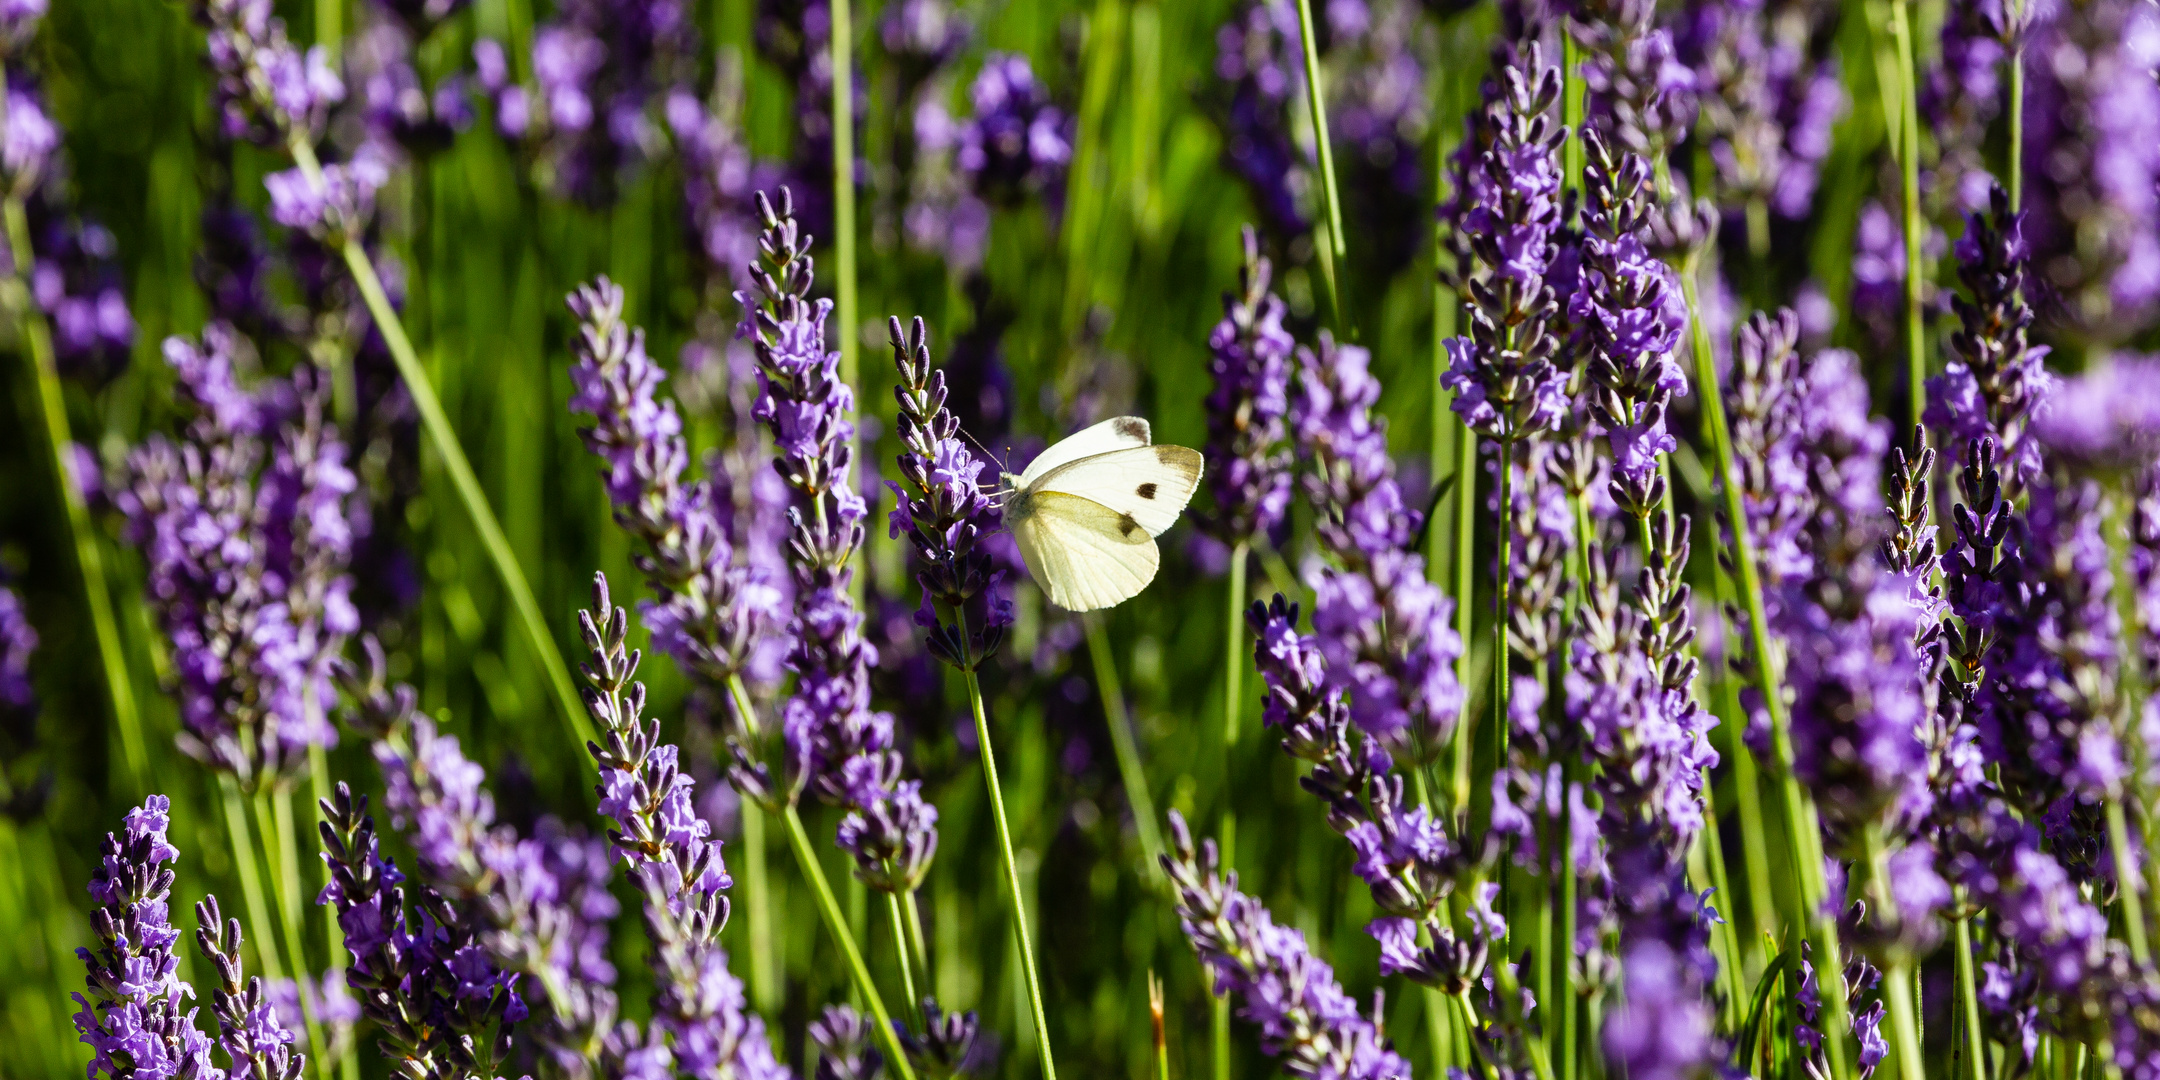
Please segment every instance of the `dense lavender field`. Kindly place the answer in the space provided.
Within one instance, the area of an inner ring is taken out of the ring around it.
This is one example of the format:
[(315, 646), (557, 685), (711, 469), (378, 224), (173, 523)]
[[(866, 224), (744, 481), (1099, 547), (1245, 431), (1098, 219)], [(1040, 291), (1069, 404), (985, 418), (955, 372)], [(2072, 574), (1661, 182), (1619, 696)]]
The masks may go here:
[(693, 0), (0, 0), (0, 953), (0, 1077), (183, 1078), (1209, 1078), (1548, 1080), (2160, 1080), (2160, 373), (2160, 6), (2136, 0)]

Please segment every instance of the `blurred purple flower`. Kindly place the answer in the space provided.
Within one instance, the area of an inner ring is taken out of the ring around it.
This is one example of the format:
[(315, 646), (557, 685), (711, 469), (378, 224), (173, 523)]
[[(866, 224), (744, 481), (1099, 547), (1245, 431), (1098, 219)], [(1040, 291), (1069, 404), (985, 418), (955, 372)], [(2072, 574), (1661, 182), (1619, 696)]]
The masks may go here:
[(1271, 263), (1259, 254), (1258, 237), (1249, 226), (1244, 231), (1245, 258), (1238, 291), (1223, 294), (1224, 318), (1209, 332), (1210, 372), (1215, 385), (1206, 402), (1209, 436), (1205, 451), (1207, 481), (1216, 507), (1206, 520), (1209, 533), (1225, 544), (1235, 546), (1263, 537), (1280, 546), (1291, 496), (1292, 462), (1284, 443), (1294, 340), (1283, 326), (1286, 304), (1270, 291)]
[(1053, 104), (1046, 89), (1037, 81), (1025, 56), (996, 52), (987, 57), (969, 92), (974, 115), (957, 132), (956, 165), (978, 195), (993, 202), (1013, 202), (1027, 195), (1061, 189), (1066, 168), (1072, 157), (1072, 126), (1065, 113)]

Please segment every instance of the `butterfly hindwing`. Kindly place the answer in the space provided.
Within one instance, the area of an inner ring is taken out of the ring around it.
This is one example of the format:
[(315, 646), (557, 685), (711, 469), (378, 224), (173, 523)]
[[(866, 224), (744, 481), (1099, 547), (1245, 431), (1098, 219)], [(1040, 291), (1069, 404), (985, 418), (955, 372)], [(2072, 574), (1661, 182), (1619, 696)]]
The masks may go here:
[(1013, 525), (1014, 536), (1032, 578), (1045, 589), (1053, 605), (1080, 613), (1113, 606), (1140, 593), (1152, 580), (1159, 566), (1159, 551), (1149, 532), (1133, 518), (1086, 498), (1051, 491), (1037, 493), (1030, 501), (1032, 511)]
[(1080, 458), (1055, 469), (1033, 481), (1032, 491), (1063, 493), (1091, 501), (1115, 514), (1131, 516), (1151, 537), (1159, 535), (1175, 523), (1197, 488), (1203, 469), (1201, 454), (1186, 447), (1166, 445), (1125, 448)]
[(1151, 427), (1145, 419), (1127, 416), (1106, 420), (1060, 440), (1035, 458), (1021, 474), (1017, 486), (1024, 489), (1041, 477), (1081, 459), (1114, 451), (1148, 446), (1151, 441)]

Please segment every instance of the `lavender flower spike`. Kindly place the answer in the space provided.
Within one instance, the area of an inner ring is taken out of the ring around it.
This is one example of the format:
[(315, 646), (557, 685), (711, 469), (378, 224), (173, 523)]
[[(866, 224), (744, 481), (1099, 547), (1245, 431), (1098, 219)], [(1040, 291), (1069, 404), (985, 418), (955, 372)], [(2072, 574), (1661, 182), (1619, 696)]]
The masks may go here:
[(1582, 267), (1569, 312), (1583, 328), (1590, 348), (1587, 375), (1591, 413), (1605, 429), (1614, 462), (1613, 497), (1621, 508), (1640, 521), (1664, 500), (1665, 484), (1656, 461), (1678, 445), (1664, 425), (1670, 398), (1687, 394), (1687, 379), (1674, 353), (1689, 316), (1676, 272), (1651, 253), (1645, 241), (1651, 212), (1645, 189), (1650, 179), (1650, 165), (1640, 156), (1629, 152), (1616, 157), (1595, 128), (1582, 132), (1588, 160)]
[(281, 1024), (260, 977), (245, 977), (240, 954), (242, 935), (238, 919), (223, 920), (214, 894), (196, 906), (198, 950), (218, 973), (219, 984), (212, 992), (212, 1010), (220, 1025), (220, 1045), (230, 1060), (230, 1076), (247, 1080), (298, 1080), (305, 1068), (306, 1056), (292, 1049), (296, 1035)]
[(96, 1053), (87, 1073), (92, 1078), (160, 1080), (223, 1075), (211, 1061), (211, 1043), (194, 1025), (195, 1010), (180, 1011), (182, 999), (194, 997), (192, 988), (178, 978), (174, 944), (180, 936), (169, 921), (169, 896), (176, 873), (163, 865), (179, 857), (167, 838), (171, 801), (164, 795), (153, 795), (127, 815), (124, 834), (107, 833), (100, 865), (88, 888), (98, 906), (91, 914), (91, 925), (100, 942), (99, 950), (77, 949), (87, 969), (87, 995), (72, 995), (80, 1008), (73, 1018), (81, 1040)]
[(744, 1080), (787, 1080), (791, 1075), (774, 1057), (761, 1018), (748, 1012), (742, 982), (727, 969), (727, 955), (717, 941), (730, 913), (725, 891), (731, 884), (708, 824), (695, 810), (692, 779), (680, 770), (678, 746), (661, 741), (658, 720), (644, 721), (645, 685), (632, 681), (641, 654), (627, 648), (628, 612), (611, 604), (604, 575), (595, 575), (593, 610), (580, 612), (580, 628), (590, 656), (580, 669), (589, 684), (584, 698), (607, 743), (587, 746), (600, 769), (599, 810), (616, 824), (608, 833), (617, 854), (646, 894), (645, 923), (653, 947), (651, 963), (656, 983), (652, 1036), (664, 1036), (676, 1070), (691, 1075), (731, 1074)]
[(1281, 447), (1286, 432), (1293, 340), (1282, 324), (1287, 305), (1269, 290), (1272, 266), (1259, 252), (1258, 237), (1249, 225), (1242, 233), (1245, 255), (1238, 292), (1224, 294), (1224, 316), (1208, 336), (1214, 388), (1207, 399), (1208, 440), (1204, 450), (1207, 482), (1215, 501), (1207, 521), (1207, 529), (1219, 541), (1233, 547), (1263, 536), (1280, 541), (1289, 508), (1291, 477), (1289, 454)]
[[(928, 629), (931, 654), (959, 669), (973, 669), (994, 652), (1012, 618), (1011, 605), (999, 587), (1002, 575), (978, 539), (997, 528), (997, 510), (978, 479), (985, 466), (961, 440), (959, 418), (947, 409), (945, 373), (932, 367), (924, 323), (918, 316), (905, 334), (897, 317), (890, 320), (889, 331), (900, 382), (895, 391), (903, 452), (897, 461), (906, 486), (888, 481), (898, 501), (890, 517), (890, 536), (906, 534), (923, 566), (915, 576), (924, 596), (916, 621)], [(942, 622), (944, 613), (952, 613), (955, 623)]]
[(604, 463), (603, 474), (617, 522), (646, 545), (635, 561), (661, 599), (640, 605), (640, 618), (652, 629), (655, 645), (710, 687), (719, 687), (754, 664), (779, 634), (781, 593), (762, 571), (737, 558), (730, 545), (725, 517), (734, 509), (721, 503), (710, 481), (684, 479), (689, 453), (675, 404), (655, 393), (666, 373), (645, 353), (643, 332), (622, 322), (624, 291), (604, 277), (574, 291), (567, 303), (580, 320), (571, 409), (594, 415), (596, 424), (580, 432), (589, 450)]
[(1259, 1027), (1263, 1048), (1282, 1059), (1285, 1073), (1306, 1080), (1409, 1080), (1411, 1069), (1340, 987), (1328, 965), (1311, 954), (1302, 933), (1278, 925), (1259, 901), (1239, 891), (1235, 872), (1223, 873), (1212, 839), (1196, 852), (1192, 835), (1181, 814), (1171, 812), (1172, 850), (1161, 858), (1175, 890), (1181, 924), (1203, 964), (1214, 974), (1216, 994), (1237, 994), (1244, 1002), (1240, 1013)]
[(1520, 62), (1504, 68), (1502, 86), (1474, 122), (1475, 142), (1464, 146), (1470, 166), (1455, 214), (1456, 235), (1466, 241), (1479, 270), (1466, 280), (1472, 322), (1470, 335), (1446, 341), (1450, 364), (1442, 383), (1456, 395), (1451, 407), (1474, 432), (1506, 443), (1556, 428), (1566, 414), (1566, 375), (1550, 361), (1560, 341), (1549, 329), (1559, 308), (1548, 276), (1553, 272), (1561, 210), (1559, 148), (1568, 130), (1551, 118), (1561, 87), (1558, 70), (1545, 62), (1542, 46), (1533, 42)]

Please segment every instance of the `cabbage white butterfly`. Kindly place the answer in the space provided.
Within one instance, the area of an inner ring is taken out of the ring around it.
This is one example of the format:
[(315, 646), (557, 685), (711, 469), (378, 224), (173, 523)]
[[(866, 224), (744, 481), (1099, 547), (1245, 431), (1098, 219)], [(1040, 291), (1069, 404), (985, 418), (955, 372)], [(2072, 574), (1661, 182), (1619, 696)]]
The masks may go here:
[(1071, 435), (1045, 450), (1018, 476), (1005, 472), (1003, 518), (1016, 540), (1030, 574), (1056, 606), (1079, 613), (1111, 607), (1135, 596), (1153, 580), (1160, 562), (1155, 537), (1173, 525), (1197, 488), (1204, 467), (1200, 453), (1182, 446), (1152, 446), (1150, 423), (1138, 417), (1117, 417)]

